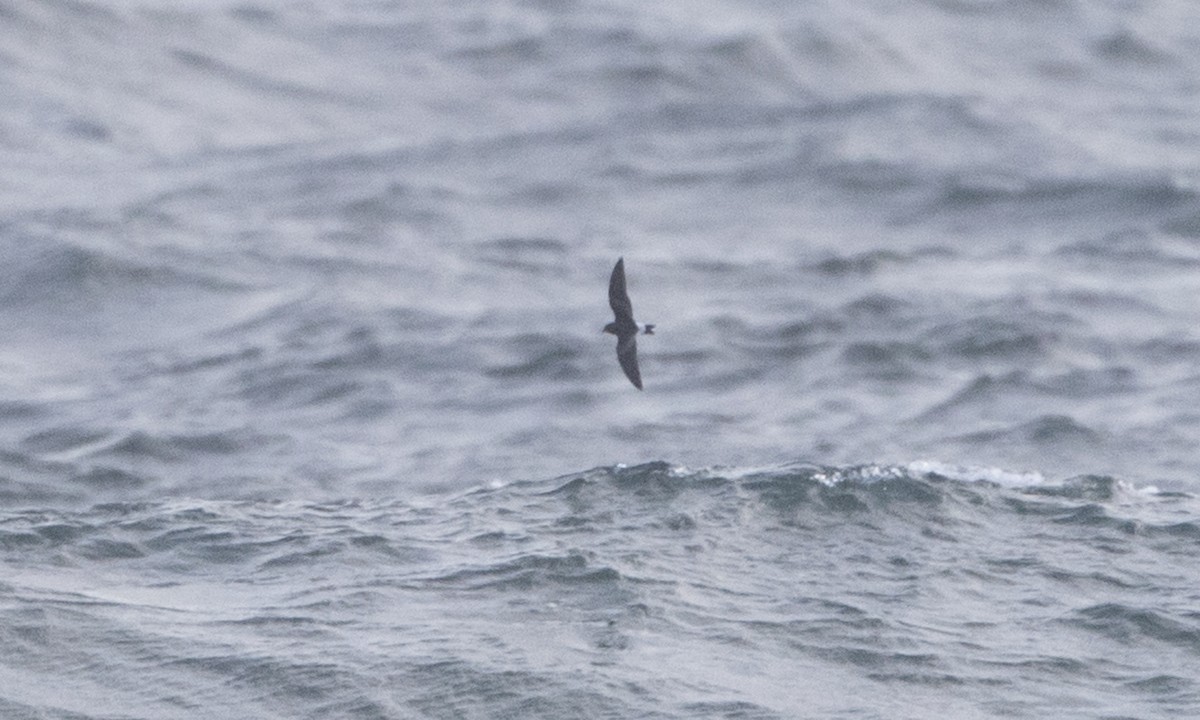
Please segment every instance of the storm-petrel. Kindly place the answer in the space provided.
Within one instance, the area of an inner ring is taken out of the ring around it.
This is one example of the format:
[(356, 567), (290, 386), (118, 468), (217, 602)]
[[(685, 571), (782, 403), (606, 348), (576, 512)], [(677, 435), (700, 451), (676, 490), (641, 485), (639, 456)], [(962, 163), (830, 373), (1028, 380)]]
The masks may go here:
[(603, 332), (617, 336), (617, 357), (625, 374), (637, 389), (642, 390), (642, 385), (637, 358), (636, 337), (640, 330), (647, 334), (653, 334), (654, 325), (650, 324), (641, 327), (634, 321), (631, 302), (627, 293), (623, 257), (618, 259), (610, 277), (609, 290), (609, 303), (615, 315), (615, 320), (604, 327)]

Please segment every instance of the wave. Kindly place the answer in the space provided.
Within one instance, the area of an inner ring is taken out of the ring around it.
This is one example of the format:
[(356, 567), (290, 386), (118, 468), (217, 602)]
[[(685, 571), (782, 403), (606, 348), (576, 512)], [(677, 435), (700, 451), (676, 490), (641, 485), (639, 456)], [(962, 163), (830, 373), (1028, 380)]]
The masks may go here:
[(990, 445), (1001, 443), (1054, 447), (1059, 451), (1074, 446), (1097, 447), (1101, 446), (1102, 434), (1080, 423), (1069, 416), (1057, 414), (1039, 416), (1033, 420), (1002, 428), (975, 432), (957, 436), (957, 440), (970, 444), (981, 444)]
[(1200, 614), (1194, 612), (1168, 613), (1116, 602), (1092, 605), (1077, 611), (1068, 623), (1106, 636), (1123, 644), (1140, 644), (1148, 642), (1178, 647), (1189, 651), (1195, 655), (1200, 655)]
[(997, 203), (1011, 203), (1021, 205), (1024, 212), (1034, 213), (1032, 207), (1040, 204), (1057, 206), (1059, 212), (1066, 213), (1072, 206), (1076, 212), (1083, 210), (1129, 210), (1161, 212), (1167, 209), (1193, 207), (1198, 197), (1197, 192), (1167, 176), (1138, 176), (1122, 177), (1111, 173), (1099, 178), (1076, 177), (1032, 178), (1015, 182), (980, 182), (966, 176), (948, 178), (939, 206), (955, 210), (966, 207)]
[[(282, 516), (290, 512), (311, 513), (314, 519), (336, 519), (346, 508), (396, 513), (432, 503), (445, 503), (445, 512), (472, 512), (484, 508), (501, 509), (542, 512), (545, 499), (554, 498), (565, 520), (578, 511), (589, 510), (569, 523), (619, 512), (635, 517), (669, 508), (667, 526), (695, 527), (698, 518), (684, 519), (688, 506), (711, 509), (748, 503), (774, 509), (819, 514), (888, 513), (902, 505), (935, 510), (953, 505), (973, 506), (981, 520), (997, 511), (1052, 515), (1064, 523), (1091, 524), (1099, 517), (1115, 518), (1114, 522), (1136, 521), (1137, 532), (1185, 538), (1197, 535), (1200, 524), (1171, 517), (1169, 522), (1143, 524), (1134, 517), (1144, 509), (1151, 515), (1166, 507), (1187, 507), (1197, 499), (1187, 493), (1161, 493), (1151, 487), (1139, 488), (1109, 476), (1085, 475), (1054, 481), (1035, 473), (922, 461), (901, 465), (867, 465), (829, 466), (802, 463), (766, 468), (719, 467), (694, 470), (662, 461), (632, 466), (606, 466), (554, 479), (500, 483), (420, 501), (385, 500), (314, 503), (215, 500), (180, 509), (187, 501), (106, 503), (89, 512), (103, 516), (151, 516), (163, 510), (176, 517), (196, 517), (218, 522), (227, 513), (259, 512)], [(173, 457), (178, 453), (228, 453), (231, 447), (226, 439), (205, 436), (156, 439), (142, 432), (112, 440), (90, 454), (100, 458), (137, 452)], [(29, 465), (34, 461), (11, 455), (4, 461), (11, 469), (20, 463), (43, 474), (70, 469), (66, 462)], [(90, 474), (96, 482), (128, 483), (127, 475), (99, 466)], [(489, 542), (487, 534), (472, 536), (472, 542)], [(248, 436), (242, 442), (260, 442)]]
[(0, 283), (4, 288), (0, 295), (0, 304), (19, 307), (41, 302), (78, 301), (92, 303), (118, 294), (125, 295), (176, 287), (227, 287), (213, 278), (190, 273), (168, 263), (160, 263), (113, 248), (92, 247), (61, 240), (44, 241), (29, 237), (10, 246), (9, 258), (0, 274)]
[[(756, 504), (787, 514), (802, 512), (815, 518), (823, 515), (890, 514), (904, 507), (931, 513), (931, 519), (950, 506), (976, 516), (979, 521), (995, 522), (997, 513), (1027, 512), (1036, 507), (1066, 523), (1093, 524), (1099, 516), (1114, 524), (1131, 523), (1138, 533), (1187, 537), (1194, 531), (1194, 524), (1165, 516), (1162, 522), (1145, 523), (1136, 512), (1128, 518), (1121, 514), (1131, 508), (1148, 510), (1151, 517), (1165, 506), (1195, 504), (1193, 495), (1161, 493), (1152, 488), (1141, 489), (1113, 477), (1085, 475), (1052, 481), (1035, 472), (1015, 472), (992, 467), (968, 467), (929, 461), (914, 462), (907, 465), (875, 465), (827, 466), (804, 464), (762, 469), (719, 468), (692, 470), (659, 461), (630, 467), (618, 466), (599, 468), (555, 481), (518, 484), (509, 489), (478, 490), (473, 497), (491, 494), (502, 500), (516, 488), (525, 493), (540, 487), (539, 493), (568, 501), (569, 506), (579, 509), (607, 509), (635, 515), (677, 504), (715, 508), (727, 503), (734, 505)], [(692, 527), (700, 523), (693, 516), (681, 525)], [(672, 513), (670, 524), (682, 523)], [(558, 483), (546, 490), (548, 482)]]

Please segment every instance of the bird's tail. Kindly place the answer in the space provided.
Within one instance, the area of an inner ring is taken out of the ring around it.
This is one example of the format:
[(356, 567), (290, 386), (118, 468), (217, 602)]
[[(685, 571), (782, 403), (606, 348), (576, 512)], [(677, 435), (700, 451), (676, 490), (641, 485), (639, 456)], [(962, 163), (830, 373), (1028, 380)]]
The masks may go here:
[(655, 325), (653, 324), (645, 324), (644, 334), (649, 335), (654, 334), (653, 329), (654, 331)]

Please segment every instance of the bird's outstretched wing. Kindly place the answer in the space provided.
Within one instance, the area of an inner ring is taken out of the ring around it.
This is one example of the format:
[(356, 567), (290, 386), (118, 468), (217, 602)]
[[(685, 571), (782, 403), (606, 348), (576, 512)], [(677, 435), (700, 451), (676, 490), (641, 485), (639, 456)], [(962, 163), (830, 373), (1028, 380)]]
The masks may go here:
[[(622, 256), (617, 262), (613, 269), (610, 279), (609, 288), (609, 302), (619, 324), (633, 324), (632, 305), (626, 290), (626, 281)], [(636, 360), (634, 366), (634, 374), (636, 374)]]
[(617, 356), (624, 373), (637, 389), (641, 390), (643, 388), (638, 365), (637, 354), (636, 334), (618, 336)]

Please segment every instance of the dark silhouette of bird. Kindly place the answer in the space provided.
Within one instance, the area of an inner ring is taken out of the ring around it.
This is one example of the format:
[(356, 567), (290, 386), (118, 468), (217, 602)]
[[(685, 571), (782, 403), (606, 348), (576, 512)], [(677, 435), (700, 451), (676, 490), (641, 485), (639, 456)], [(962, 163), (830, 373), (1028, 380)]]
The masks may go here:
[(638, 325), (633, 318), (632, 304), (627, 293), (623, 257), (620, 257), (613, 269), (609, 284), (609, 302), (616, 319), (604, 327), (603, 332), (615, 335), (617, 339), (617, 356), (621, 367), (628, 378), (637, 389), (642, 390), (643, 387), (638, 366), (636, 337), (641, 331), (648, 335), (653, 334), (654, 325), (650, 324), (643, 326)]

